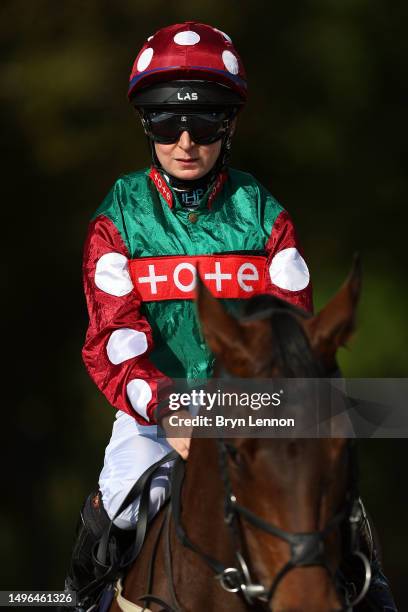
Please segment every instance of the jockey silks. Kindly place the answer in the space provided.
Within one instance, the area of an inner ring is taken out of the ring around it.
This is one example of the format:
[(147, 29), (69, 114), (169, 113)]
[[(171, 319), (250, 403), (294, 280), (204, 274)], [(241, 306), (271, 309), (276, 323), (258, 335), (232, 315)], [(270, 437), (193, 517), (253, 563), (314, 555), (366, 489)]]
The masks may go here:
[(308, 310), (312, 308), (311, 288), (308, 269), (300, 251), (292, 222), (288, 214), (266, 189), (249, 174), (230, 169), (221, 173), (194, 211), (186, 209), (161, 174), (155, 169), (147, 169), (124, 176), (117, 181), (91, 222), (84, 254), (84, 280), (90, 320), (83, 356), (90, 375), (113, 406), (133, 416), (142, 424), (155, 423), (154, 414), (162, 389), (170, 387), (172, 378), (185, 378), (190, 381), (211, 377), (214, 359), (201, 335), (194, 302), (194, 289), (198, 270), (204, 283), (216, 297), (223, 298), (229, 310), (236, 311), (241, 301), (262, 293), (270, 293)]

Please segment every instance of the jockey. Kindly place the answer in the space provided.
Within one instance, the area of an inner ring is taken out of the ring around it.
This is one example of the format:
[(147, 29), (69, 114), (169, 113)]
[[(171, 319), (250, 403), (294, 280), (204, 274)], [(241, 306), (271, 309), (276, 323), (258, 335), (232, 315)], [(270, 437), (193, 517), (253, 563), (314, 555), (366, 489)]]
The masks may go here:
[[(310, 277), (290, 216), (260, 183), (249, 174), (229, 168), (228, 161), (237, 119), (248, 95), (244, 66), (229, 36), (217, 29), (194, 21), (165, 27), (149, 37), (137, 56), (130, 77), (128, 97), (141, 119), (151, 154), (151, 167), (120, 177), (91, 220), (84, 252), (84, 285), (89, 314), (89, 326), (83, 351), (84, 362), (92, 379), (117, 412), (99, 481), (99, 491), (89, 496), (83, 508), (66, 587), (79, 592), (93, 577), (92, 549), (110, 519), (114, 516), (132, 485), (144, 471), (175, 448), (184, 459), (188, 456), (189, 439), (157, 437), (158, 407), (177, 377), (191, 381), (211, 377), (214, 359), (202, 339), (194, 308), (194, 283), (198, 264), (205, 283), (219, 298), (226, 298), (231, 311), (242, 300), (259, 293), (271, 293), (307, 310), (313, 309)], [(166, 462), (153, 477), (150, 495), (150, 517), (157, 513), (169, 494), (169, 473), (172, 466)], [(138, 498), (114, 520), (119, 540), (135, 527), (138, 515)]]

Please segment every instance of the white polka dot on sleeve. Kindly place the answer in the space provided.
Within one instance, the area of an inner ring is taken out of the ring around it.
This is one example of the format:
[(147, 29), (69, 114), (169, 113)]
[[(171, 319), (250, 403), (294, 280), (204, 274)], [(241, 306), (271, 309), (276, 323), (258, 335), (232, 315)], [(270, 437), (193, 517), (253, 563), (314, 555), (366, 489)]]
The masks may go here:
[(129, 328), (121, 328), (113, 332), (110, 337), (107, 344), (107, 354), (111, 363), (117, 365), (127, 360), (145, 353), (148, 347), (147, 337), (145, 333)]
[(310, 276), (308, 268), (305, 261), (298, 251), (295, 247), (291, 247), (282, 250), (275, 255), (270, 265), (269, 270), (270, 278), (273, 284), (280, 288), (292, 291), (296, 291), (303, 290), (309, 284)]
[(128, 259), (123, 255), (116, 252), (110, 252), (102, 256), (98, 261), (96, 265), (95, 276), (95, 283), (97, 287), (106, 293), (119, 297), (126, 295), (131, 292), (133, 288), (133, 284), (130, 277), (128, 267)]
[(152, 393), (151, 389), (149, 385), (145, 380), (141, 379), (132, 379), (127, 385), (127, 394), (129, 398), (131, 404), (134, 410), (140, 415), (147, 420), (149, 420), (147, 413), (147, 407), (152, 397)]

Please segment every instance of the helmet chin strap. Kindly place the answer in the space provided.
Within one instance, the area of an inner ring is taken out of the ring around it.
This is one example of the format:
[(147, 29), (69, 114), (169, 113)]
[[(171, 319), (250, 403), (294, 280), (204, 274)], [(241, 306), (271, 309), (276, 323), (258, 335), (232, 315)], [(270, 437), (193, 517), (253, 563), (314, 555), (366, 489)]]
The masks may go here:
[(201, 198), (215, 181), (220, 172), (227, 166), (230, 156), (233, 130), (231, 125), (231, 127), (222, 138), (222, 143), (220, 153), (213, 167), (207, 174), (200, 178), (190, 180), (180, 179), (170, 174), (162, 167), (157, 156), (153, 140), (147, 136), (151, 154), (153, 166), (162, 173), (170, 186), (178, 194), (181, 205), (187, 209), (193, 210), (199, 206)]

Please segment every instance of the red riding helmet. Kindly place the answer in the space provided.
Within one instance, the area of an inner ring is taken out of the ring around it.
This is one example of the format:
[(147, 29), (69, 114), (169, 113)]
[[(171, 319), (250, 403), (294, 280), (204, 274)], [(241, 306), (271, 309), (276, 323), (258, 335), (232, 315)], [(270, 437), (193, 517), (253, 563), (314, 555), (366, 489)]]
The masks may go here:
[(245, 103), (247, 95), (247, 87), (245, 70), (241, 60), (230, 39), (225, 33), (209, 25), (189, 21), (181, 24), (172, 25), (161, 29), (148, 38), (135, 60), (131, 74), (128, 95), (129, 99), (137, 105), (135, 98), (140, 93), (159, 83), (175, 81), (209, 81), (225, 87), (234, 94), (234, 98), (240, 106)]

